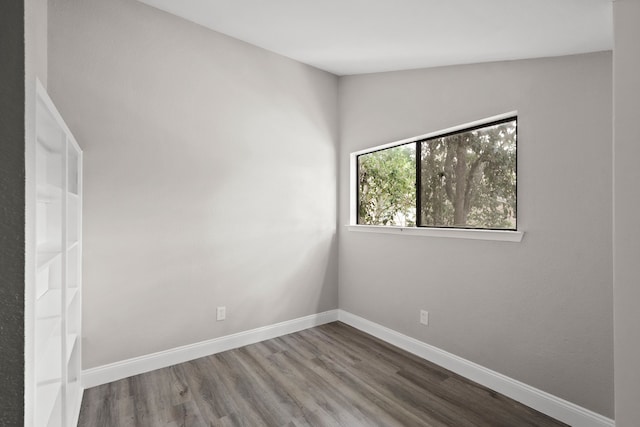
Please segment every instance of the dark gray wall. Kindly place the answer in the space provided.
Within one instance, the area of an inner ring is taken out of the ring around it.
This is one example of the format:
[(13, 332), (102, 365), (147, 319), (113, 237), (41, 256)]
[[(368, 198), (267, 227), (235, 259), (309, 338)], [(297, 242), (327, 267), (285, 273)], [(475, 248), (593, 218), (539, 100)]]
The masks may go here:
[(24, 364), (24, 216), (25, 193), (24, 144), (25, 139), (24, 116), (25, 109), (24, 72), (24, 2), (12, 1), (2, 3), (0, 15), (0, 52), (2, 56), (0, 63), (0, 325), (0, 395), (0, 426), (17, 426), (23, 424)]

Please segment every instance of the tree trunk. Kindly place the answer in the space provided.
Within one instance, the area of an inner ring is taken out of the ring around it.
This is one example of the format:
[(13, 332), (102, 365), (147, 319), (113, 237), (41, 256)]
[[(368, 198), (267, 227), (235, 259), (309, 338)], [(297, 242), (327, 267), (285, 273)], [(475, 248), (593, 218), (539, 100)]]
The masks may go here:
[(472, 197), (473, 197), (475, 192), (474, 189), (477, 189), (476, 185), (478, 177), (482, 177), (484, 166), (484, 160), (485, 156), (484, 153), (479, 153), (478, 158), (474, 161), (469, 169), (468, 175), (466, 179), (465, 198), (464, 202), (465, 216), (465, 220), (470, 210)]
[(446, 155), (444, 168), (445, 180), (445, 190), (447, 197), (452, 204), (455, 204), (455, 198), (452, 181), (454, 174), (453, 166), (454, 158), (454, 150), (452, 146), (448, 146), (446, 149)]
[(458, 136), (456, 151), (456, 165), (455, 169), (456, 179), (456, 186), (454, 206), (454, 225), (461, 226), (466, 225), (466, 219), (467, 213), (465, 207), (465, 203), (466, 171), (467, 167), (466, 162), (467, 148), (462, 136)]

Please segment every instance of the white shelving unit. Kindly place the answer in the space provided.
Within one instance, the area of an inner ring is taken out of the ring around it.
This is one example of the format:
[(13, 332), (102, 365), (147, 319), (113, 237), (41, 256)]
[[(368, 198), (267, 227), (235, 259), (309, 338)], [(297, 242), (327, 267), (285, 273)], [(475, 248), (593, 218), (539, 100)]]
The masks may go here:
[(81, 286), (82, 226), (82, 152), (45, 90), (38, 81), (36, 91), (36, 135), (33, 152), (32, 173), (28, 174), (35, 183), (34, 199), (29, 202), (35, 213), (35, 224), (28, 224), (33, 231), (32, 235), (36, 242), (28, 247), (35, 248), (30, 265), (35, 269), (33, 290), (30, 294), (32, 311), (33, 350), (30, 378), (32, 382), (27, 389), (34, 416), (28, 418), (26, 425), (36, 427), (65, 427), (77, 425), (83, 390), (81, 384), (81, 320), (82, 290)]

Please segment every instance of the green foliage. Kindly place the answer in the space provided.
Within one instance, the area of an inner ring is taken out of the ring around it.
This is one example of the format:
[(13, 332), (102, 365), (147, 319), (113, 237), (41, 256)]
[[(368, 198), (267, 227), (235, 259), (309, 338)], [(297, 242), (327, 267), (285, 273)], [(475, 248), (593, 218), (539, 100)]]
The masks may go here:
[(415, 226), (416, 198), (415, 184), (416, 180), (415, 151), (415, 144), (409, 144), (358, 156), (358, 178), (359, 202), (358, 211), (360, 224), (379, 225)]
[[(420, 224), (425, 226), (515, 229), (516, 211), (516, 120), (471, 131), (419, 142), (421, 161), (421, 189)], [(358, 161), (358, 188), (359, 194), (358, 219), (360, 224), (410, 226), (416, 224), (416, 144), (408, 144), (359, 156)]]
[(421, 173), (422, 186), (421, 203), (421, 225), (481, 228), (514, 229), (516, 213), (516, 120), (468, 132), (422, 142), (421, 147), (422, 168)]
[(422, 142), (421, 156), (422, 160), (421, 178), (423, 191), (421, 201), (422, 225), (455, 227), (515, 229), (516, 205), (516, 120), (468, 132)]

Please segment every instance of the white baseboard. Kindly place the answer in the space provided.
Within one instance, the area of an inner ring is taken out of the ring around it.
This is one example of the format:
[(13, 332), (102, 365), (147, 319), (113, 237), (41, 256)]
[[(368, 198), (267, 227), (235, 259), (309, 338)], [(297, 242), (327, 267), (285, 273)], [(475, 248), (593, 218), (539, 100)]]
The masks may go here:
[(83, 371), (82, 380), (85, 389), (195, 359), (288, 334), (338, 320), (409, 352), (434, 363), (524, 404), (574, 427), (615, 427), (614, 421), (596, 413), (543, 391), (430, 345), (343, 310), (333, 310), (311, 315), (218, 338), (167, 350), (90, 369)]
[(82, 374), (82, 380), (84, 388), (89, 388), (115, 381), (135, 375), (166, 367), (251, 344), (270, 339), (338, 320), (338, 310), (331, 310), (325, 312), (311, 315), (238, 333), (184, 346), (121, 361), (110, 364), (84, 370)]
[(615, 425), (613, 420), (526, 384), (430, 345), (345, 311), (339, 309), (338, 320), (384, 341), (436, 364), (522, 403), (567, 424), (576, 427), (611, 427)]

